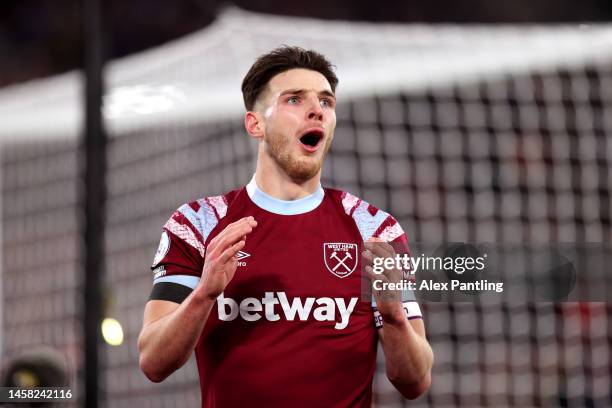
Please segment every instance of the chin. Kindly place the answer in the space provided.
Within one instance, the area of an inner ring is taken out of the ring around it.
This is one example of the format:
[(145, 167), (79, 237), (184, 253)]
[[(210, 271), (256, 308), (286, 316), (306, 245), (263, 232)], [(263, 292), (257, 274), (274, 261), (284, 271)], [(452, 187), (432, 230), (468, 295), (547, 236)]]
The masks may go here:
[(314, 163), (310, 161), (306, 162), (295, 162), (290, 164), (285, 170), (288, 176), (293, 180), (297, 182), (304, 182), (309, 180), (316, 176), (319, 172), (321, 168), (321, 163), (322, 162), (318, 161)]
[(281, 150), (278, 146), (272, 143), (268, 145), (269, 150), (267, 152), (270, 158), (272, 158), (290, 179), (297, 183), (303, 183), (315, 177), (321, 170), (325, 154), (316, 156), (312, 155), (310, 156), (302, 155), (300, 151), (296, 152), (288, 149)]

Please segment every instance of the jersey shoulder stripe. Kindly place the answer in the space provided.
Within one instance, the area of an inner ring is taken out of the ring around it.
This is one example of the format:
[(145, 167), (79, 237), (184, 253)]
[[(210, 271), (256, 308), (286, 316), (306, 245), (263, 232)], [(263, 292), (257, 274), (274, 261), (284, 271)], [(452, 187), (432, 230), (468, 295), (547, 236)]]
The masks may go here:
[(389, 215), (387, 219), (382, 223), (376, 231), (373, 236), (387, 242), (408, 241), (403, 230), (400, 225), (393, 217)]
[(164, 229), (172, 233), (189, 245), (196, 249), (203, 258), (205, 255), (205, 243), (209, 235), (219, 222), (227, 213), (227, 199), (223, 196), (201, 198), (196, 201), (185, 204), (178, 208), (172, 216), (164, 226)]
[(236, 196), (235, 191), (224, 195), (203, 198), (181, 205), (164, 225), (161, 241), (153, 264), (155, 295), (152, 299), (170, 300), (180, 303), (188, 292), (182, 289), (177, 292), (176, 287), (192, 289), (196, 287), (199, 280), (206, 253), (206, 246), (208, 238), (221, 219), (227, 215), (228, 209), (228, 202)]
[(218, 220), (220, 220), (225, 217), (227, 213), (228, 203), (226, 196), (213, 196), (215, 197), (210, 197), (203, 199), (213, 210)]
[(180, 212), (174, 214), (166, 223), (163, 228), (177, 237), (184, 242), (197, 250), (200, 256), (204, 257), (205, 253), (205, 250), (201, 235), (198, 233), (198, 229), (187, 220), (182, 222), (182, 218)]
[(389, 214), (377, 208), (365, 201), (347, 192), (340, 192), (343, 207), (346, 214), (352, 217), (361, 235), (364, 242), (371, 238), (379, 238), (385, 241), (390, 242), (401, 240), (405, 234), (398, 222)]

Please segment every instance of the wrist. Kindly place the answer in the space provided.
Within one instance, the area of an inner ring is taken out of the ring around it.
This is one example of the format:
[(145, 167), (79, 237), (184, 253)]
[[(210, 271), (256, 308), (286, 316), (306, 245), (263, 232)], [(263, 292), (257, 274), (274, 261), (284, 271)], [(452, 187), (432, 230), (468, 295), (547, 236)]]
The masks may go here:
[(220, 294), (213, 294), (206, 291), (204, 287), (200, 286), (198, 286), (194, 289), (193, 293), (193, 297), (200, 303), (214, 303)]
[(406, 314), (401, 304), (398, 308), (394, 308), (390, 311), (381, 315), (385, 326), (391, 326), (402, 327), (408, 324), (408, 321), (406, 317)]

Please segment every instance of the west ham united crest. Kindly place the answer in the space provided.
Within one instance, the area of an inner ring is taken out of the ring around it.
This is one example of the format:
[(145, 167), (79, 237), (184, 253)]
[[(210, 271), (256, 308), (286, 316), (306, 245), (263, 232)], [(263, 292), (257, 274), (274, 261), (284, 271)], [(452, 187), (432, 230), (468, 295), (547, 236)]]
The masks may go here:
[(357, 244), (349, 243), (323, 243), (324, 255), (324, 261), (327, 268), (331, 273), (340, 278), (344, 278), (350, 275), (356, 268), (358, 261), (358, 249)]

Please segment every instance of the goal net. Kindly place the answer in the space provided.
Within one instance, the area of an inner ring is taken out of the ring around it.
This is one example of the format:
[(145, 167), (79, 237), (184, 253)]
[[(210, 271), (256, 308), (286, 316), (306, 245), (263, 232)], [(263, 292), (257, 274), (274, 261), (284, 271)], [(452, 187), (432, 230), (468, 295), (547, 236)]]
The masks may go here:
[[(122, 323), (126, 339), (121, 346), (104, 348), (103, 374), (107, 407), (199, 407), (201, 397), (194, 360), (160, 384), (150, 383), (139, 370), (136, 341), (152, 282), (151, 265), (163, 224), (174, 209), (184, 202), (244, 185), (254, 172), (255, 147), (243, 130), (240, 81), (257, 55), (283, 44), (314, 48), (334, 61), (339, 78), (336, 138), (324, 168), (323, 185), (344, 189), (395, 215), (414, 242), (464, 241), (510, 243), (611, 242), (610, 187), (612, 180), (612, 26), (410, 25), (358, 23), (281, 17), (228, 9), (208, 28), (167, 45), (110, 63), (105, 70), (107, 93), (103, 108), (109, 135), (108, 156), (106, 243), (106, 311)], [(51, 345), (64, 352), (75, 369), (82, 344), (77, 314), (82, 308), (79, 257), (82, 240), (78, 233), (81, 158), (77, 140), (82, 122), (81, 75), (75, 72), (0, 90), (0, 110), (2, 241), (0, 353), (2, 362), (38, 344)], [(605, 303), (562, 303), (526, 302), (497, 305), (433, 302), (422, 304), (429, 340), (435, 352), (432, 388), (409, 407), (538, 406), (608, 406), (612, 403), (609, 361), (612, 341), (612, 307)], [(373, 402), (380, 407), (404, 406), (404, 402), (386, 379), (380, 351)]]

